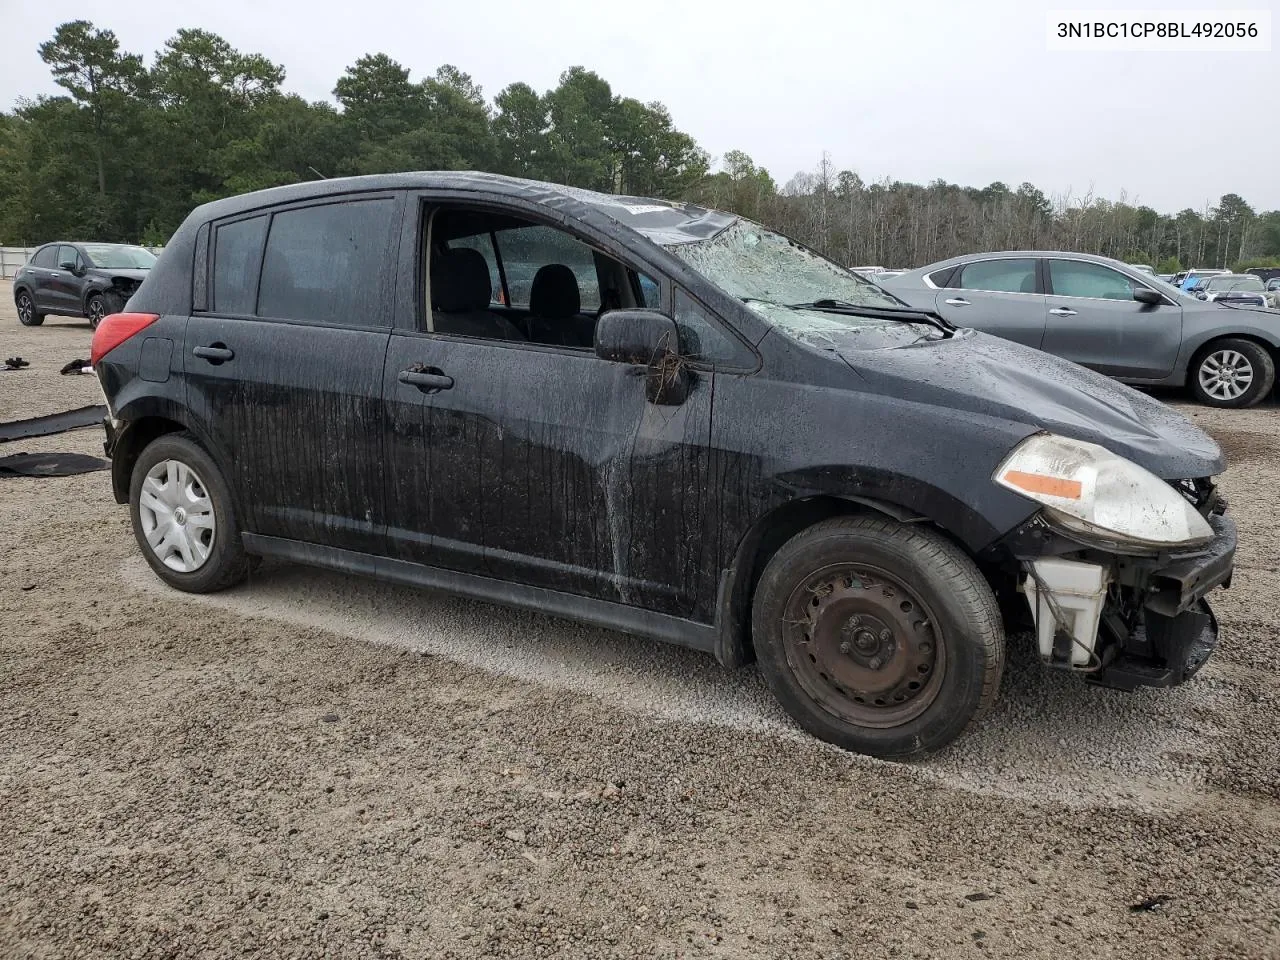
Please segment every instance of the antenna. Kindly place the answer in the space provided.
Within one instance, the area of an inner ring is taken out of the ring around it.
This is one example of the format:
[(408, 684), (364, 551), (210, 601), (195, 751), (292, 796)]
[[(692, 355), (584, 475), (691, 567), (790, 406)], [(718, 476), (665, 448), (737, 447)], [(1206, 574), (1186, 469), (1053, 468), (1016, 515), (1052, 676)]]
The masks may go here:
[(307, 169), (314, 173), (318, 177), (321, 179), (330, 179), (316, 169), (314, 166), (308, 165)]

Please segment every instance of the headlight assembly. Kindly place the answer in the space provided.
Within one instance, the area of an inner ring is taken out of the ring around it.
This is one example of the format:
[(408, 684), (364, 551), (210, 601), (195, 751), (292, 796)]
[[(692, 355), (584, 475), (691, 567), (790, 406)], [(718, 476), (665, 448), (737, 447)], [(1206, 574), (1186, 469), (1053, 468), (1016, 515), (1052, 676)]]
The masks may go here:
[(1048, 520), (1089, 540), (1139, 547), (1161, 548), (1194, 546), (1212, 539), (1214, 533), (1207, 522), (1177, 490), (1144, 468), (1098, 445), (1050, 434), (1040, 434), (1024, 440), (1001, 464), (992, 478), (1001, 485), (1044, 505)]

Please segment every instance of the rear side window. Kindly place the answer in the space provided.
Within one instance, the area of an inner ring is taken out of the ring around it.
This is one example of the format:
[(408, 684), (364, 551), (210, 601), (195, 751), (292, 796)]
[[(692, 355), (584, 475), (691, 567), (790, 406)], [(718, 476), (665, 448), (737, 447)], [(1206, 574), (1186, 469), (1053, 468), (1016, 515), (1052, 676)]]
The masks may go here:
[(386, 320), (381, 305), (383, 271), (389, 268), (387, 252), (395, 204), (391, 197), (322, 205), (278, 212), (273, 217), (264, 255), (257, 313), (263, 317), (361, 325), (379, 324)]
[(1053, 294), (1060, 296), (1102, 299), (1133, 300), (1133, 285), (1129, 278), (1118, 272), (1102, 265), (1079, 261), (1049, 260), (1049, 267)]
[(929, 275), (929, 279), (935, 287), (942, 289), (950, 286), (952, 278), (958, 274), (958, 268), (953, 266), (941, 269)]
[(957, 286), (963, 289), (980, 291), (1020, 293), (1036, 293), (1036, 264), (1033, 258), (1021, 259), (1003, 259), (979, 261), (963, 265), (961, 269), (958, 283), (953, 282), (951, 286)]
[(227, 314), (250, 314), (254, 312), (259, 268), (267, 225), (267, 216), (259, 216), (250, 219), (224, 224), (218, 227), (214, 246), (213, 294), (212, 310)]
[(37, 251), (30, 261), (32, 266), (47, 268), (52, 268), (56, 266), (56, 258), (57, 246), (46, 246)]

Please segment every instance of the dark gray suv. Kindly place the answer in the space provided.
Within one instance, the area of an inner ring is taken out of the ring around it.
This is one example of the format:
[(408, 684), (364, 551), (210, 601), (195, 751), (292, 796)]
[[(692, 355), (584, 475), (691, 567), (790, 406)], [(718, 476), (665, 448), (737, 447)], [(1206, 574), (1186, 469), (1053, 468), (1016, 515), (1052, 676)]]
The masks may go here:
[(105, 316), (123, 309), (129, 298), (146, 277), (157, 258), (145, 248), (124, 244), (55, 242), (39, 247), (28, 263), (19, 268), (13, 280), (13, 293), (19, 320), (24, 326), (39, 326), (49, 314), (87, 318), (94, 329)]
[(1220, 407), (1250, 407), (1268, 396), (1275, 385), (1277, 352), (1280, 348), (1280, 311), (1205, 302), (1118, 261), (1093, 255), (1038, 251), (1013, 251), (967, 255), (935, 263), (886, 280), (882, 286), (915, 307), (936, 311), (957, 325), (967, 326), (1040, 349), (1134, 385), (1189, 387), (1199, 402)]

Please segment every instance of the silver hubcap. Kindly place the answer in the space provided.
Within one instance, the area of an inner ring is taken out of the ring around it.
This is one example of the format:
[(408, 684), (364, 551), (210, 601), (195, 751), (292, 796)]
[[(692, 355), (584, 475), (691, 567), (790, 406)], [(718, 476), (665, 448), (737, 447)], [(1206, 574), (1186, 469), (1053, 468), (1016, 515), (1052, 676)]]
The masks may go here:
[(208, 560), (216, 533), (216, 522), (212, 502), (201, 479), (188, 465), (176, 460), (164, 460), (154, 465), (145, 476), (140, 496), (139, 511), (146, 542), (157, 558), (169, 568), (182, 573), (190, 573), (198, 570)]
[(18, 299), (17, 307), (20, 320), (25, 323), (30, 322), (33, 312), (32, 303), (29, 297), (24, 295)]
[(1251, 386), (1254, 378), (1254, 370), (1248, 358), (1235, 350), (1219, 350), (1207, 356), (1202, 363), (1198, 375), (1200, 385), (1206, 394), (1219, 400), (1236, 400), (1245, 394)]

